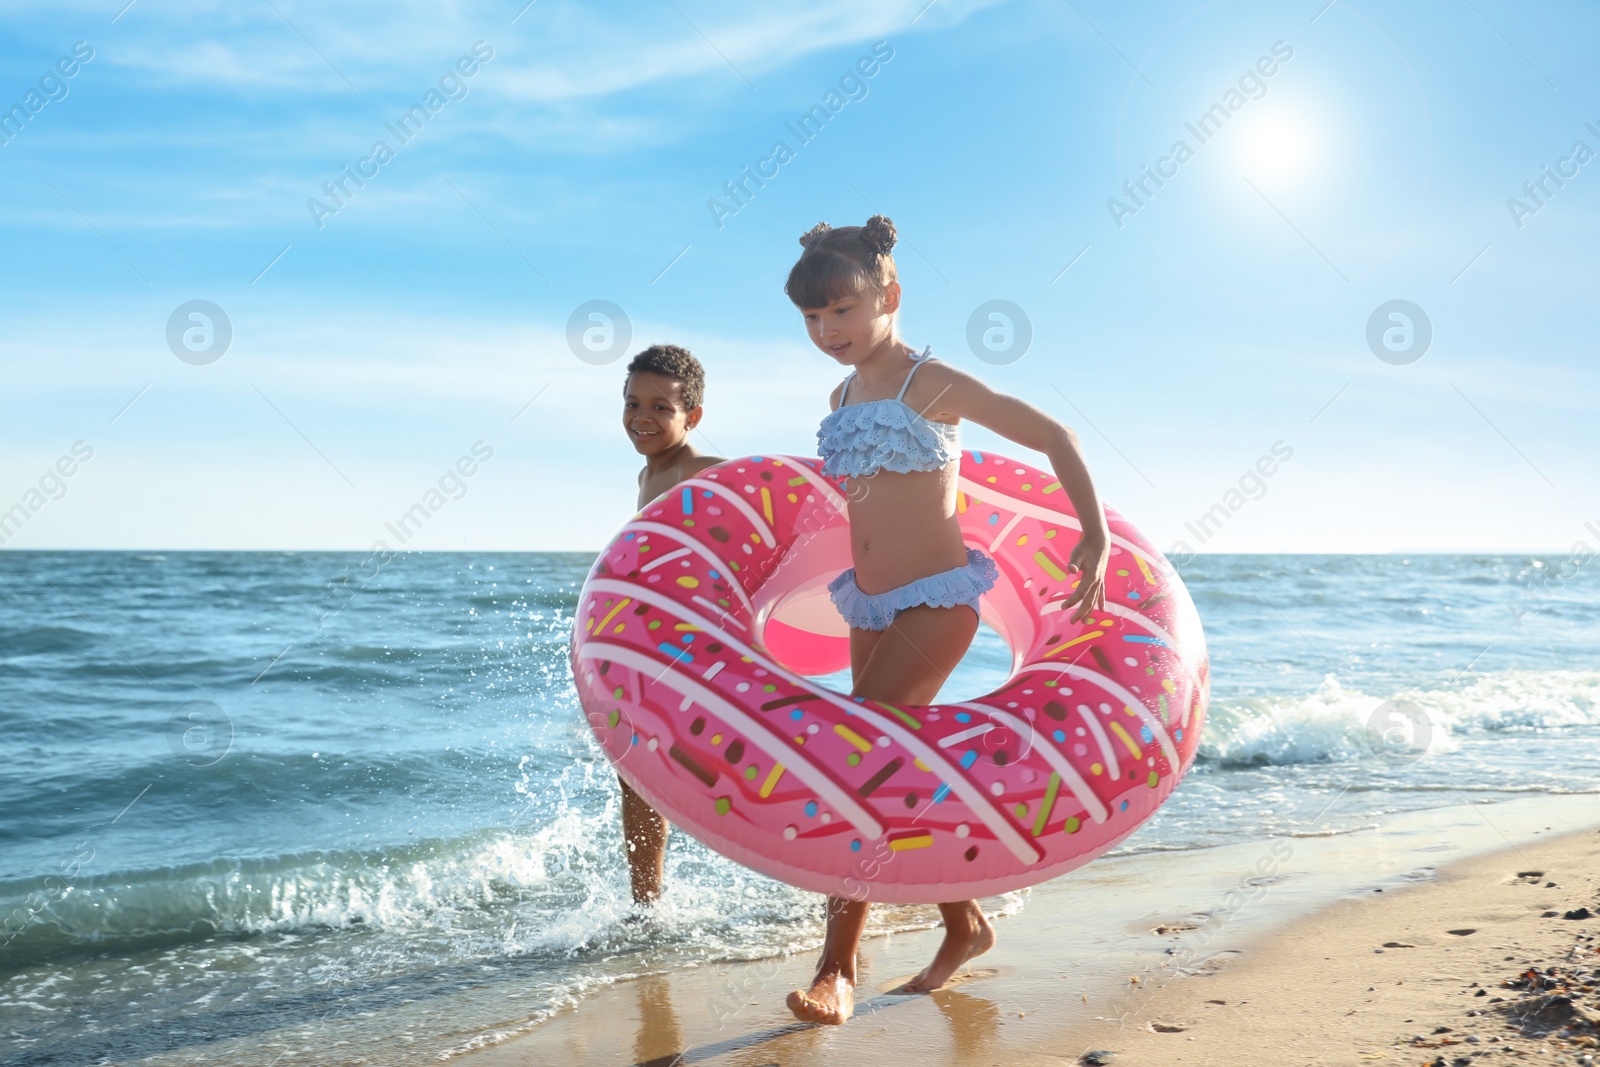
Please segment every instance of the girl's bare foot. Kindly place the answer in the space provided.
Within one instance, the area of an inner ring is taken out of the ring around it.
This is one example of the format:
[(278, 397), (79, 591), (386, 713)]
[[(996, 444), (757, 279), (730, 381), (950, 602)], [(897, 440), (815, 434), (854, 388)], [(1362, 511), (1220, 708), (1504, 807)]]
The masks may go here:
[(994, 945), (996, 938), (994, 930), (973, 900), (954, 904), (940, 905), (946, 927), (945, 937), (931, 964), (903, 987), (907, 992), (918, 993), (929, 992), (943, 986), (955, 972), (972, 959), (988, 951)]
[(795, 990), (788, 995), (787, 1005), (798, 1020), (835, 1026), (843, 1023), (853, 1014), (853, 998), (854, 982), (834, 970), (826, 970), (819, 973), (809, 991)]

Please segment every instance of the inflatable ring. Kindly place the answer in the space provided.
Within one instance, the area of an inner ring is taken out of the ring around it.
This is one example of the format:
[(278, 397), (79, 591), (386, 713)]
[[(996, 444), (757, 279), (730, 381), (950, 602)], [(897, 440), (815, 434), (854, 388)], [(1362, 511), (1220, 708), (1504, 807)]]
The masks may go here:
[(1104, 609), (1075, 624), (1061, 605), (1078, 581), (1065, 567), (1081, 529), (1055, 477), (1004, 457), (968, 451), (962, 454), (956, 507), (964, 541), (996, 559), (999, 581), (981, 600), (981, 616), (1013, 650), (1013, 672), (997, 691), (973, 700), (923, 707), (899, 706), (842, 695), (805, 676), (848, 666), (848, 629), (827, 597), (826, 583), (850, 564), (848, 509), (841, 482), (820, 474), (820, 460), (787, 456), (745, 457), (714, 466), (651, 502), (597, 557), (580, 594), (570, 650), (576, 688), (594, 735), (623, 778), (661, 814), (716, 851), (765, 874), (813, 891), (878, 901), (930, 903), (986, 896), (1038, 883), (1082, 865), (1126, 838), (1155, 812), (1193, 763), (1208, 697), (1208, 663), (1197, 612), (1172, 567), (1128, 522), (1106, 509), (1112, 537)]

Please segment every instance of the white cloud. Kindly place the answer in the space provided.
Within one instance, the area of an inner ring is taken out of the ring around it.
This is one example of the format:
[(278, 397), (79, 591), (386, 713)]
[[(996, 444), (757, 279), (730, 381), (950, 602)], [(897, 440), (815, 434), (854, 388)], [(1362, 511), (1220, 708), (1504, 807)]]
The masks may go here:
[[(648, 26), (595, 18), (588, 11), (564, 26), (561, 39), (543, 50), (547, 61), (520, 66), (496, 84), (511, 99), (546, 102), (615, 93), (658, 82), (697, 76), (725, 76), (728, 85), (742, 86), (746, 78), (759, 85), (758, 77), (808, 54), (852, 43), (904, 36), (958, 23), (974, 12), (1005, 0), (970, 0), (935, 5), (925, 17), (912, 22), (927, 0), (908, 0), (866, 7), (852, 0), (836, 0), (744, 17), (731, 25), (697, 18), (694, 11), (685, 12), (698, 31), (676, 16), (671, 17), (683, 31), (661, 34), (659, 23)], [(590, 49), (568, 50), (573, 42), (588, 42)], [(602, 44), (597, 56), (592, 45)]]
[[(608, 95), (653, 84), (719, 74), (738, 84), (813, 52), (851, 43), (946, 28), (1002, 0), (899, 0), (869, 7), (847, 0), (766, 11), (737, 10), (729, 16), (691, 4), (641, 3), (628, 10), (615, 5), (599, 10), (548, 2), (533, 4), (511, 25), (518, 3), (440, 7), (429, 4), (349, 4), (325, 9), (278, 0), (276, 7), (202, 3), (134, 6), (115, 26), (107, 24), (100, 33), (108, 64), (137, 69), (154, 85), (350, 92), (345, 76), (363, 92), (405, 89), (404, 78), (449, 61), (477, 40), (487, 40), (498, 52), (518, 57), (519, 69), (500, 80), (500, 91), (516, 101), (542, 103)], [(45, 5), (12, 5), (15, 12)], [(48, 7), (57, 18), (62, 4)]]

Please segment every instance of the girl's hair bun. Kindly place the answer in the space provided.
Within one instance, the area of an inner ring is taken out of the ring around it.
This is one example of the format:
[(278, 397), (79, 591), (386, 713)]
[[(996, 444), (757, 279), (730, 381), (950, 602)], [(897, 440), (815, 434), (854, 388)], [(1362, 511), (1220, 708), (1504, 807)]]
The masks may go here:
[(885, 215), (875, 215), (864, 225), (849, 225), (835, 228), (821, 221), (799, 238), (804, 250), (791, 270), (784, 291), (795, 306), (802, 309), (826, 307), (845, 296), (882, 295), (897, 279), (896, 266), (891, 252), (897, 240), (894, 224)]
[(831, 228), (827, 222), (819, 222), (813, 227), (800, 237), (799, 241), (803, 246), (808, 248), (819, 241)]
[(888, 217), (881, 215), (873, 215), (862, 228), (862, 237), (879, 255), (888, 255), (895, 245), (897, 238), (895, 226)]

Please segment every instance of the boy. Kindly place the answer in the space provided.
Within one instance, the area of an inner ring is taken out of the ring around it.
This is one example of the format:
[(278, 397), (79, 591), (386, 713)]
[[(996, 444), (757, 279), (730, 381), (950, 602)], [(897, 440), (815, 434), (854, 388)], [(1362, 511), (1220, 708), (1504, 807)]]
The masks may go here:
[[(680, 346), (657, 344), (635, 355), (628, 365), (624, 388), (623, 425), (637, 452), (647, 460), (639, 474), (637, 504), (640, 509), (681, 482), (724, 460), (698, 453), (688, 439), (688, 432), (696, 427), (703, 415), (704, 371), (696, 357)], [(661, 893), (668, 823), (619, 777), (622, 796), (622, 820), (633, 898), (639, 904), (651, 904)]]

